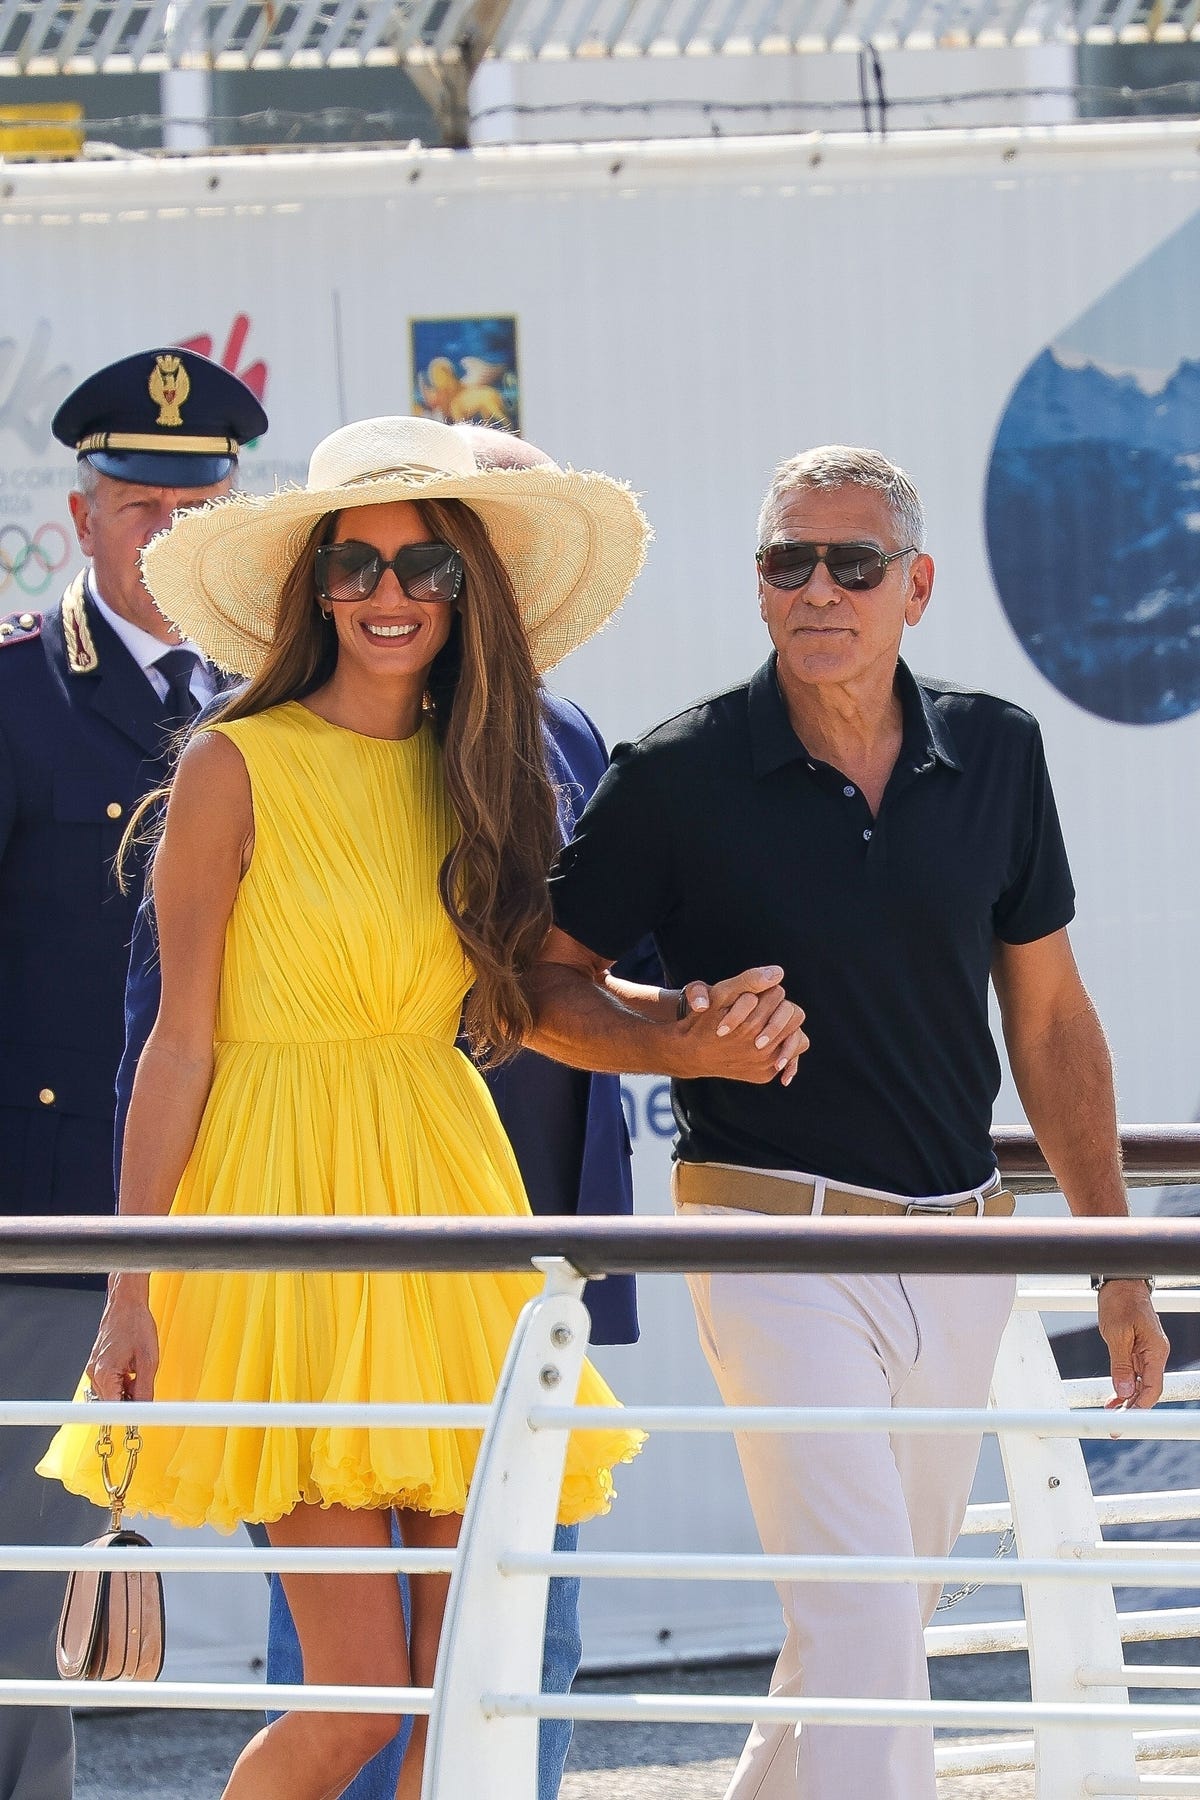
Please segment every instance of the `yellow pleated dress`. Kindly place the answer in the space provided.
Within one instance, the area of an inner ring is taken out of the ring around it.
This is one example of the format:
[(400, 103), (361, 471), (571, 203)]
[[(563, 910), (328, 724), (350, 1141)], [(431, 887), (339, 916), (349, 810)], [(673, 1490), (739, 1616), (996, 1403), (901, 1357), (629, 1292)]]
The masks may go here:
[[(454, 1043), (471, 972), (436, 891), (437, 872), (457, 832), (431, 727), (402, 742), (374, 739), (330, 724), (296, 701), (217, 728), (235, 744), (249, 769), (255, 816), (254, 852), (228, 924), (217, 1013), (214, 1077), (196, 1140), (171, 1209), (172, 1217), (391, 1218), (516, 1217), (530, 1213), (518, 1168), (484, 1081)], [(155, 1273), (149, 1287), (161, 1352), (155, 1398), (211, 1401), (490, 1402), (518, 1313), (541, 1286), (535, 1274), (279, 1273), (266, 1269), (250, 1273)], [(463, 1511), (481, 1436), (477, 1432), (405, 1428), (213, 1428), (147, 1427), (130, 1498), (131, 1510), (229, 1530), (244, 1521), (274, 1521), (302, 1502), (355, 1508), (404, 1507), (441, 1515)], [(572, 1524), (607, 1510), (613, 1494), (611, 1466), (635, 1455), (643, 1439), (615, 1422), (613, 1430), (571, 1434), (559, 1519)], [(56, 1434), (39, 1470), (103, 1505), (95, 1427), (66, 1426)], [(590, 1363), (580, 1382), (580, 1404), (617, 1404)]]

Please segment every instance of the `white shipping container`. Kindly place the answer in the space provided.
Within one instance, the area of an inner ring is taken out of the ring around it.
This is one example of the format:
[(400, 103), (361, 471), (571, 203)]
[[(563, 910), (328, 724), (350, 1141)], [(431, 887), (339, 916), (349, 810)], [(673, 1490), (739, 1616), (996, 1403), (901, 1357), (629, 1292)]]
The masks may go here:
[[(504, 390), (525, 434), (564, 462), (625, 476), (641, 493), (657, 534), (643, 578), (616, 623), (554, 673), (553, 684), (589, 708), (611, 743), (748, 674), (766, 653), (751, 565), (757, 504), (778, 459), (826, 440), (876, 445), (910, 469), (926, 500), (938, 577), (933, 604), (906, 652), (917, 669), (1014, 697), (1041, 718), (1081, 899), (1074, 943), (1115, 1048), (1125, 1119), (1191, 1119), (1200, 1087), (1195, 776), (1200, 727), (1200, 131), (1184, 123), (831, 139), (821, 137), (103, 162), (0, 168), (0, 610), (50, 606), (77, 563), (65, 503), (73, 469), (47, 429), (56, 403), (88, 370), (146, 345), (199, 340), (265, 385), (272, 430), (242, 463), (248, 486), (303, 479), (309, 450), (339, 422), (412, 406), (414, 321), (443, 323), (415, 345), (444, 342), (453, 380), (470, 382), (460, 354), (499, 322), (515, 321), (515, 360)], [(735, 1549), (754, 1543), (731, 1442), (656, 1441), (621, 1479), (621, 1501), (588, 1535), (593, 1545)], [(593, 1660), (763, 1647), (777, 1638), (775, 1599), (758, 1588), (596, 1585), (586, 1596), (587, 1648)], [(689, 1399), (710, 1395), (681, 1281), (659, 1277), (643, 1283), (643, 1344), (598, 1359), (624, 1398)], [(174, 1669), (246, 1663), (261, 1651), (261, 1591), (176, 1579), (173, 1596)], [(671, 1123), (664, 1083), (639, 1079), (626, 1086), (642, 1211), (665, 1211)], [(996, 1118), (1021, 1117), (1007, 1085)]]

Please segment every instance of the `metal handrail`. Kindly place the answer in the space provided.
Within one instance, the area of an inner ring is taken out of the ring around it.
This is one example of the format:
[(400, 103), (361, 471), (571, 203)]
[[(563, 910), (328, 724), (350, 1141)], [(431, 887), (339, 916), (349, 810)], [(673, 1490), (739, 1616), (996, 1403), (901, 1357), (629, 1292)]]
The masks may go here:
[[(581, 1273), (736, 1272), (759, 1268), (835, 1272), (1076, 1274), (1082, 1267), (1098, 1274), (1200, 1275), (1200, 1220), (938, 1220), (935, 1234), (928, 1219), (761, 1219), (749, 1214), (745, 1220), (596, 1218), (336, 1220), (274, 1219), (194, 1219), (39, 1216), (0, 1219), (0, 1275), (162, 1270), (228, 1270), (267, 1263), (277, 1270), (521, 1270), (543, 1258), (564, 1258)], [(1120, 1138), (1126, 1184), (1131, 1187), (1200, 1183), (1200, 1123), (1125, 1125)], [(1015, 1192), (1055, 1192), (1057, 1184), (1032, 1130), (1004, 1125), (992, 1133), (1002, 1179)]]
[[(504, 1796), (526, 1790), (536, 1754), (536, 1719), (579, 1705), (536, 1694), (546, 1579), (562, 1565), (548, 1549), (567, 1430), (593, 1422), (587, 1410), (547, 1404), (553, 1393), (573, 1391), (586, 1344), (583, 1276), (608, 1270), (755, 1269), (930, 1272), (1145, 1273), (1200, 1277), (1200, 1219), (1106, 1220), (805, 1219), (289, 1221), (53, 1218), (0, 1221), (0, 1272), (133, 1269), (524, 1269), (541, 1262), (548, 1286), (519, 1322), (485, 1438), (458, 1553), (368, 1552), (372, 1567), (431, 1567), (430, 1554), (454, 1570), (441, 1660), (434, 1690), (303, 1689), (297, 1703), (322, 1710), (431, 1710), (427, 1795), (457, 1795), (485, 1762)], [(1200, 1564), (1194, 1545), (1167, 1546), (1153, 1571), (1139, 1563), (1137, 1548), (1106, 1544), (1075, 1438), (1098, 1436), (1189, 1438), (1200, 1434), (1197, 1414), (1071, 1413), (1033, 1308), (1013, 1314), (1018, 1350), (990, 1415), (921, 1410), (910, 1428), (996, 1430), (1005, 1455), (1021, 1554), (1001, 1570), (994, 1560), (576, 1556), (572, 1573), (705, 1577), (907, 1580), (952, 1572), (996, 1585), (1024, 1584), (1028, 1620), (994, 1625), (931, 1633), (931, 1648), (1036, 1646), (1042, 1663), (1033, 1706), (981, 1703), (953, 1709), (953, 1722), (988, 1730), (1031, 1724), (1052, 1727), (1036, 1744), (941, 1749), (938, 1767), (966, 1771), (1039, 1762), (1039, 1794), (1082, 1793), (1078, 1772), (1097, 1769), (1087, 1735), (1103, 1728), (1104, 1760), (1122, 1792), (1137, 1792), (1132, 1757), (1197, 1735), (1145, 1729), (1196, 1718), (1195, 1708), (1131, 1707), (1121, 1640), (1155, 1635), (1145, 1616), (1116, 1614), (1111, 1584), (1186, 1586)], [(625, 1418), (671, 1429), (907, 1429), (910, 1416), (888, 1409), (684, 1409), (689, 1419), (638, 1406)], [(1200, 1180), (1200, 1127), (1146, 1127), (1122, 1134), (1132, 1185)], [(115, 1695), (78, 1684), (94, 1703), (257, 1707), (262, 1688), (186, 1683)], [(811, 1700), (769, 1702), (695, 1697), (682, 1711), (726, 1707), (729, 1716), (862, 1720), (876, 1703)], [(164, 1551), (162, 1564), (187, 1569), (228, 1557), (239, 1566), (357, 1566), (358, 1552)], [(997, 1133), (1006, 1181), (1028, 1192), (1054, 1185), (1029, 1132)], [(74, 1684), (4, 1682), (0, 1699), (45, 1705), (76, 1699)], [(0, 1426), (17, 1422), (16, 1408), (99, 1416), (66, 1403), (24, 1402), (0, 1406)], [(488, 1663), (489, 1623), (502, 1607), (509, 1628), (504, 1661)], [(904, 1718), (940, 1723), (945, 1706), (903, 1702)], [(1087, 1647), (1090, 1703), (1080, 1707), (1076, 1642)], [(0, 1566), (27, 1566), (52, 1551), (0, 1550)], [(194, 1416), (200, 1403), (171, 1403), (126, 1411)], [(1179, 1636), (1186, 1610), (1161, 1616), (1161, 1636)], [(87, 1551), (62, 1551), (57, 1566), (90, 1566)], [(410, 1415), (411, 1406), (379, 1408), (376, 1423)], [(268, 1417), (350, 1410), (289, 1406)], [(1050, 1649), (1069, 1614), (1076, 1638)], [(1194, 1307), (1200, 1292), (1171, 1297)]]
[(1200, 1275), (1200, 1218), (1032, 1220), (941, 1218), (752, 1218), (580, 1218), (345, 1220), (218, 1218), (11, 1217), (0, 1222), (0, 1273), (40, 1273), (240, 1269), (381, 1271), (526, 1270), (540, 1260), (562, 1258), (586, 1277), (604, 1273), (801, 1271), (835, 1273), (1064, 1273)]

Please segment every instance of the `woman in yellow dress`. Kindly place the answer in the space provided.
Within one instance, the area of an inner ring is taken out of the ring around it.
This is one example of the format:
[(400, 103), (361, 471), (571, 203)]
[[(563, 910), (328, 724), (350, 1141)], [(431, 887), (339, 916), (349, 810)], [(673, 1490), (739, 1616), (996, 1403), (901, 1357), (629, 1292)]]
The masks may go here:
[[(123, 1215), (324, 1217), (527, 1216), (516, 1162), (478, 1071), (454, 1045), (462, 1012), (473, 1047), (503, 1058), (530, 1025), (520, 983), (550, 924), (544, 879), (557, 844), (555, 800), (544, 770), (537, 674), (588, 637), (618, 606), (640, 567), (647, 528), (630, 493), (612, 480), (549, 469), (479, 471), (462, 436), (431, 421), (382, 418), (347, 427), (317, 446), (306, 489), (230, 500), (182, 517), (145, 553), (146, 578), (164, 613), (220, 664), (250, 677), (181, 756), (152, 873), (162, 966), (161, 1008), (138, 1069), (125, 1140), (120, 1206)], [(279, 1273), (115, 1275), (87, 1375), (97, 1396), (248, 1401), (490, 1401), (518, 1311), (539, 1285), (531, 1274)], [(187, 1525), (264, 1521), (273, 1545), (387, 1547), (393, 1511), (409, 1546), (455, 1543), (480, 1436), (443, 1430), (158, 1428), (146, 1430), (131, 1505)], [(448, 1578), (413, 1577), (408, 1638), (393, 1576), (284, 1576), (309, 1682), (402, 1685), (432, 1681)], [(398, 1728), (395, 1717), (292, 1712), (247, 1745), (225, 1789), (225, 1800), (327, 1800)], [(637, 1453), (639, 1434), (615, 1428), (571, 1436), (559, 1515), (568, 1524), (608, 1509), (612, 1465)], [(102, 1500), (94, 1429), (64, 1427), (40, 1467), (76, 1491)], [(401, 1770), (398, 1800), (419, 1796), (424, 1740), (421, 1720)], [(579, 1400), (616, 1404), (588, 1364)]]

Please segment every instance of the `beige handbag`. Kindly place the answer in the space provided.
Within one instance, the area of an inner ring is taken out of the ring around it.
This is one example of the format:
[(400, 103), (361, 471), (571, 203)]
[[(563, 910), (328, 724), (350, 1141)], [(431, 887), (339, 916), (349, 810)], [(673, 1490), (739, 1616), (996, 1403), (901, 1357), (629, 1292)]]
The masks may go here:
[[(69, 1575), (56, 1644), (57, 1667), (62, 1679), (154, 1681), (162, 1671), (165, 1648), (165, 1619), (161, 1576), (157, 1571), (113, 1570), (74, 1571)], [(90, 1548), (150, 1547), (147, 1538), (121, 1527), (123, 1508), (142, 1445), (137, 1427), (125, 1428), (126, 1465), (122, 1479), (114, 1481), (110, 1470), (113, 1452), (111, 1426), (101, 1426), (96, 1447), (110, 1504), (109, 1531), (86, 1546)]]

